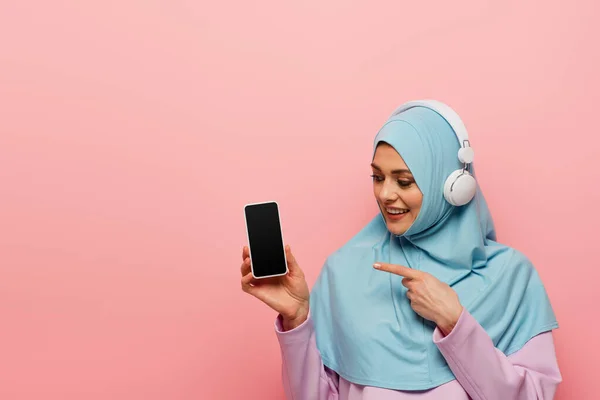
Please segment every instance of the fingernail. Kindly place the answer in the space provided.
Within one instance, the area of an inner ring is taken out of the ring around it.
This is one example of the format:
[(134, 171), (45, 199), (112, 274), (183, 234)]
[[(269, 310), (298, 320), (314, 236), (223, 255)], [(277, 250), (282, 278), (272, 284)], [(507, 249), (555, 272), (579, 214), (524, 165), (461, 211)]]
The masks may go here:
[(377, 263), (373, 264), (373, 266), (375, 269), (379, 269), (381, 268), (381, 264)]

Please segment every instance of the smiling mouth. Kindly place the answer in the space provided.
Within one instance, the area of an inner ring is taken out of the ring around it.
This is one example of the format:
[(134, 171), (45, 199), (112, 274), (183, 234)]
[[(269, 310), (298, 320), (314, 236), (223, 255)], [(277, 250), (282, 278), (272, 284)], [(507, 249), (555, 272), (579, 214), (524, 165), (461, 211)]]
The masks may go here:
[(408, 214), (410, 210), (406, 209), (398, 208), (383, 207), (385, 218), (387, 220), (390, 222), (397, 222), (403, 220)]
[(385, 209), (388, 214), (395, 215), (400, 215), (408, 213), (409, 211), (410, 210), (406, 209), (390, 208), (386, 207)]

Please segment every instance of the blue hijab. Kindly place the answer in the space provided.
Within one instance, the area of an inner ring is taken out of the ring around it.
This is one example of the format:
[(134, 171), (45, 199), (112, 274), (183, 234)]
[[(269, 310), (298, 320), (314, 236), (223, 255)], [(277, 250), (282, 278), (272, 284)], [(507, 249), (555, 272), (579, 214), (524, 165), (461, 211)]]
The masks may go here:
[(453, 288), (457, 293), (462, 304), (484, 328), (497, 348), (507, 355), (519, 350), (534, 336), (558, 327), (548, 296), (538, 274), (529, 260), (521, 253), (497, 242), (493, 222), (485, 200), (479, 189), (471, 203), (461, 207), (453, 207), (443, 198), (443, 185), (448, 174), (461, 167), (457, 158), (459, 143), (450, 125), (436, 112), (424, 107), (415, 107), (390, 118), (376, 136), (374, 147), (381, 142), (391, 145), (401, 156), (411, 171), (423, 196), (421, 211), (405, 235), (397, 236), (388, 231), (382, 215), (377, 216), (341, 248), (329, 256), (311, 292), (311, 313), (315, 326), (317, 345), (325, 365), (347, 380), (357, 384), (400, 390), (427, 390), (456, 379), (431, 337), (436, 325), (414, 313), (406, 296), (407, 289), (401, 284), (402, 277), (373, 269), (372, 263), (379, 261), (402, 265), (430, 273)]

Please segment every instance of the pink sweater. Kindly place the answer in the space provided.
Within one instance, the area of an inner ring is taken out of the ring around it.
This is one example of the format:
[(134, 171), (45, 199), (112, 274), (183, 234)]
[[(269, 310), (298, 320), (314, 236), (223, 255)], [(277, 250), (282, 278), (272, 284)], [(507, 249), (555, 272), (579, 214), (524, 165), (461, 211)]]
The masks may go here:
[(280, 318), (276, 322), (276, 332), (281, 347), (284, 390), (288, 400), (404, 400), (408, 399), (431, 400), (496, 400), (552, 400), (557, 387), (562, 380), (557, 363), (553, 341), (552, 332), (543, 333), (533, 338), (521, 349), (508, 357), (495, 348), (489, 336), (477, 321), (465, 310), (451, 333), (445, 337), (436, 329), (432, 337), (457, 379), (430, 390), (414, 392), (390, 390), (354, 384), (346, 380), (324, 366), (317, 348), (313, 324), (310, 318), (300, 326), (287, 332), (283, 332)]

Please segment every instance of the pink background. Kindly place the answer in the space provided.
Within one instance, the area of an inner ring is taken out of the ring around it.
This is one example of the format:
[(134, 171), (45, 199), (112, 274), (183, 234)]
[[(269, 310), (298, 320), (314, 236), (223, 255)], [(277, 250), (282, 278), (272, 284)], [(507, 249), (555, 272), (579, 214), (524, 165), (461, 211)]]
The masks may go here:
[(112, 0), (104, 1), (0, 1), (0, 399), (128, 399), (282, 399), (278, 345), (273, 332), (274, 313), (239, 289), (240, 248), (246, 243), (242, 209), (244, 203), (274, 199), (280, 202), (286, 241), (291, 244), (312, 286), (326, 256), (346, 241), (377, 212), (368, 175), (372, 138), (392, 110), (405, 100), (432, 97), (452, 104), (467, 123), (476, 150), (479, 179), (492, 208), (501, 240), (523, 251), (534, 261), (547, 287), (561, 325), (555, 337), (564, 380), (558, 399), (592, 399), (597, 385), (599, 290), (597, 207), (600, 197), (598, 106), (600, 102), (597, 1), (483, 1), (479, 0), (412, 2), (301, 1), (223, 2)]

